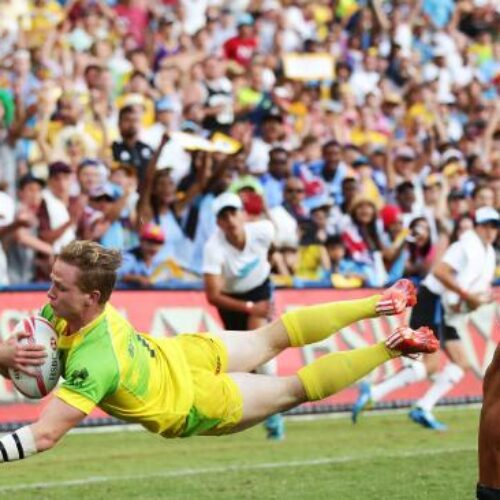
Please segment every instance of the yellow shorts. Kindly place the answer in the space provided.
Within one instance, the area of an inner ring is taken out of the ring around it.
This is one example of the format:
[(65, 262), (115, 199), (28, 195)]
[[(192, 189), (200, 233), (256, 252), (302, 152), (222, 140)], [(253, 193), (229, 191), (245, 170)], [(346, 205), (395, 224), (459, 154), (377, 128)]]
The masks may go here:
[(219, 435), (229, 433), (233, 427), (241, 421), (243, 401), (239, 387), (226, 372), (228, 363), (227, 350), (223, 342), (217, 337), (208, 333), (178, 335), (174, 340), (179, 343), (191, 370), (194, 390), (194, 403), (186, 422), (182, 437), (190, 436), (195, 434), (206, 435)]

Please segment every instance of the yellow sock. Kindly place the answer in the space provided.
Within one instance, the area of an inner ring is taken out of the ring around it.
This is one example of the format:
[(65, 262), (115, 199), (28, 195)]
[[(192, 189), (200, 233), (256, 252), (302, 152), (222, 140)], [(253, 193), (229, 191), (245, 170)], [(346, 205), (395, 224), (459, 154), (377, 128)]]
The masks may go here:
[(366, 298), (348, 301), (344, 301), (321, 304), (313, 306), (301, 308), (285, 313), (281, 318), (285, 326), (292, 347), (296, 347), (317, 342), (324, 339), (346, 326), (359, 320), (376, 316), (375, 306), (380, 299), (381, 295), (375, 295)]
[(375, 345), (348, 351), (338, 352), (323, 356), (312, 363), (299, 370), (297, 374), (301, 380), (306, 392), (309, 401), (315, 401), (323, 399), (340, 391), (366, 375), (375, 368), (392, 358), (399, 356), (400, 352), (389, 349), (383, 341)]

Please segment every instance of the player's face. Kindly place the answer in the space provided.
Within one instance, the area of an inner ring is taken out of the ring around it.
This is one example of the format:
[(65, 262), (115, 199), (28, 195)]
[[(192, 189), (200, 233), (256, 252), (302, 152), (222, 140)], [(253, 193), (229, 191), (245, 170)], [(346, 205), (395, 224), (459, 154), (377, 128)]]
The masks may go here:
[(52, 283), (48, 293), (48, 298), (56, 316), (66, 319), (71, 319), (79, 317), (90, 302), (90, 294), (82, 292), (77, 284), (80, 271), (77, 267), (68, 264), (60, 260), (56, 260), (53, 266), (51, 276), (50, 276)]

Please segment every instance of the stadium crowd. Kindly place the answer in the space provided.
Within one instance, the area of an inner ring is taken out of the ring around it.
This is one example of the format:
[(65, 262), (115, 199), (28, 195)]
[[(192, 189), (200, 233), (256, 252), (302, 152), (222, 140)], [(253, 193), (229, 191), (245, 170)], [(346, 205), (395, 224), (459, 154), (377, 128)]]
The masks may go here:
[(270, 257), (275, 284), (288, 286), (379, 287), (404, 276), (420, 281), (451, 242), (473, 226), (473, 212), (484, 205), (500, 208), (500, 6), (495, 0), (340, 0), (336, 1), (246, 0), (4, 0), (0, 26), (0, 286), (17, 286), (48, 281), (53, 256), (74, 239), (89, 239), (125, 252), (120, 279), (136, 287), (201, 282), (204, 245), (217, 226), (211, 206), (218, 195), (227, 190), (240, 195), (249, 220), (269, 217), (277, 230)]

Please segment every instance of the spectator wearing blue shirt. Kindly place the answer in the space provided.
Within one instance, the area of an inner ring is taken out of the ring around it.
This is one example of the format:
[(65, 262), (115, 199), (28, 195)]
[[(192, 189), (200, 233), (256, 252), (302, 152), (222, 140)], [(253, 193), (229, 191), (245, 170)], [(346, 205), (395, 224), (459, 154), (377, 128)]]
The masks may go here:
[(119, 186), (109, 183), (104, 183), (93, 188), (89, 193), (89, 203), (86, 209), (84, 226), (83, 239), (90, 239), (99, 243), (107, 248), (114, 248), (119, 250), (123, 250), (125, 241), (123, 227), (119, 219), (121, 211), (123, 210), (126, 200)]
[(435, 27), (440, 29), (445, 27), (450, 21), (452, 16), (455, 9), (455, 4), (454, 0), (424, 0), (422, 6), (423, 14), (427, 16), (431, 21)]
[(269, 209), (273, 208), (283, 203), (283, 194), (285, 181), (291, 174), (291, 166), (288, 152), (283, 147), (274, 147), (269, 153), (269, 162), (268, 171), (260, 179), (263, 186), (266, 203)]
[(119, 280), (124, 283), (135, 285), (142, 287), (149, 287), (153, 285), (153, 275), (157, 267), (156, 258), (165, 241), (165, 236), (160, 226), (152, 223), (145, 224), (140, 233), (140, 242), (139, 246), (128, 251), (123, 256), (123, 261), (118, 273)]
[(343, 201), (342, 190), (342, 182), (348, 172), (348, 168), (346, 164), (342, 159), (342, 147), (336, 140), (332, 140), (325, 143), (322, 148), (322, 161), (311, 165), (312, 172), (324, 182), (327, 188), (327, 193), (334, 199), (336, 204), (340, 205)]
[(331, 274), (340, 274), (347, 278), (355, 278), (359, 280), (359, 286), (362, 286), (367, 280), (367, 276), (363, 265), (356, 262), (351, 259), (346, 257), (346, 249), (343, 241), (341, 235), (331, 235), (325, 240), (325, 245), (330, 261), (331, 266), (330, 271)]

